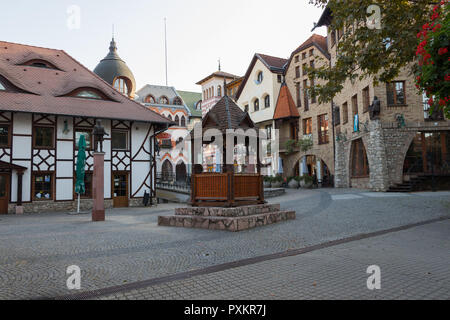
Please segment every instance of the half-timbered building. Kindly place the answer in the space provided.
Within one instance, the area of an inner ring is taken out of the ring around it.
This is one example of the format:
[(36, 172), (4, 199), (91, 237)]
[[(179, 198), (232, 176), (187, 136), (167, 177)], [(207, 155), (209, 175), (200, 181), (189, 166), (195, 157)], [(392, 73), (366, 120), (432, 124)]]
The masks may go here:
[(168, 128), (170, 120), (148, 109), (112, 87), (106, 82), (63, 51), (5, 42), (0, 42), (0, 213), (55, 211), (69, 211), (75, 208), (76, 196), (74, 192), (77, 144), (81, 135), (86, 136), (87, 146), (86, 177), (86, 192), (82, 197), (82, 208), (89, 209), (92, 205), (93, 142), (92, 131), (96, 120), (101, 120), (108, 135), (104, 143), (105, 161), (105, 207), (141, 206), (145, 192), (155, 196), (155, 183), (156, 163), (154, 155), (156, 135)]

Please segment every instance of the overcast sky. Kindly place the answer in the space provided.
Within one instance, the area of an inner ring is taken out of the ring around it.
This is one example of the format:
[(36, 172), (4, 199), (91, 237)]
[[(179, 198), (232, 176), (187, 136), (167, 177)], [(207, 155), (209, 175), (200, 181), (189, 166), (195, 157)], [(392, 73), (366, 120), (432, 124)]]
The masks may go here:
[[(164, 18), (167, 18), (169, 70), (169, 84), (180, 90), (202, 91), (195, 83), (218, 69), (218, 58), (222, 63), (222, 70), (238, 75), (244, 75), (255, 52), (288, 58), (291, 52), (310, 36), (313, 23), (318, 21), (322, 10), (309, 4), (309, 0), (229, 0), (225, 1), (207, 0), (69, 0), (47, 0), (43, 1), (16, 0), (3, 3), (0, 13), (0, 40), (66, 50), (65, 51), (92, 70), (107, 53), (112, 34), (112, 25), (114, 24), (119, 54), (135, 74), (138, 90), (146, 84), (165, 85), (164, 40)], [(69, 28), (68, 23), (76, 27), (76, 19), (66, 12), (71, 5), (77, 5), (81, 10), (79, 28)], [(324, 35), (326, 29), (320, 28), (314, 32)]]

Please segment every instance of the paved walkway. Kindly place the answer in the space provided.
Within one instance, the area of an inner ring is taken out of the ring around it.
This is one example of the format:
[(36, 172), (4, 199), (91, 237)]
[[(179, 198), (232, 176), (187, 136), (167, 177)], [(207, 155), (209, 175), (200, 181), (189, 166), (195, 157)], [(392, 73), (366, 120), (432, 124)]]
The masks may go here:
[[(98, 297), (96, 299), (133, 299), (182, 300), (187, 299), (210, 300), (295, 299), (433, 299), (446, 300), (450, 299), (450, 221), (446, 220), (384, 235), (332, 246), (293, 256), (275, 259), (239, 267), (231, 267), (222, 271), (192, 277), (186, 276), (186, 279), (137, 288), (133, 290), (120, 290), (114, 294)], [(373, 264), (381, 268), (381, 289), (372, 291), (367, 288), (367, 268)]]
[[(17, 216), (0, 216), (0, 299), (22, 299), (63, 296), (72, 293), (66, 286), (67, 275), (66, 270), (68, 266), (79, 265), (82, 271), (82, 292), (84, 292), (179, 274), (235, 261), (309, 247), (331, 241), (379, 231), (450, 216), (450, 192), (405, 195), (401, 194), (388, 195), (368, 193), (364, 191), (335, 189), (289, 190), (286, 195), (269, 201), (279, 202), (284, 210), (296, 210), (297, 220), (238, 233), (191, 229), (165, 228), (157, 226), (157, 215), (172, 214), (175, 205), (162, 205), (154, 208), (108, 210), (106, 223), (91, 223), (88, 215), (73, 216), (63, 213), (57, 213)], [(357, 195), (358, 199), (336, 200), (336, 196)]]

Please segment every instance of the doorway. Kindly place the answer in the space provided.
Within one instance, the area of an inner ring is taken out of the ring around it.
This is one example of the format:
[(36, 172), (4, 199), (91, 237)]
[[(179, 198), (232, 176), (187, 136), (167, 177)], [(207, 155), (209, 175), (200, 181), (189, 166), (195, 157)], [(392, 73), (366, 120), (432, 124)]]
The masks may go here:
[(128, 173), (114, 173), (113, 176), (113, 204), (114, 208), (120, 208), (127, 207), (129, 206), (128, 191)]
[(8, 174), (0, 174), (0, 214), (8, 214), (9, 195), (10, 185), (10, 175)]

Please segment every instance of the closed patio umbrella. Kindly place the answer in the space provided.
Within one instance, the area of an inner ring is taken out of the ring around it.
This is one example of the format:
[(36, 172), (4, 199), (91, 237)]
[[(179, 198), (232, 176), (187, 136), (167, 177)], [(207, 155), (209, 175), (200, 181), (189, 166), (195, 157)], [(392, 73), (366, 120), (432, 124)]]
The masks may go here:
[(76, 168), (76, 180), (75, 191), (78, 195), (78, 207), (77, 211), (79, 214), (80, 210), (80, 195), (85, 193), (85, 181), (84, 183), (85, 175), (86, 153), (86, 143), (85, 136), (81, 135), (79, 140), (78, 147), (78, 154)]

